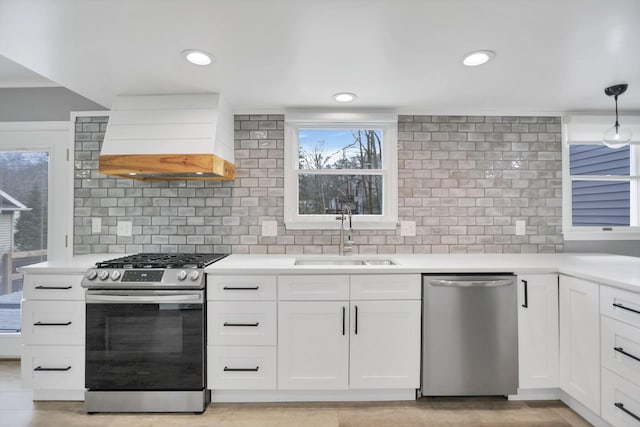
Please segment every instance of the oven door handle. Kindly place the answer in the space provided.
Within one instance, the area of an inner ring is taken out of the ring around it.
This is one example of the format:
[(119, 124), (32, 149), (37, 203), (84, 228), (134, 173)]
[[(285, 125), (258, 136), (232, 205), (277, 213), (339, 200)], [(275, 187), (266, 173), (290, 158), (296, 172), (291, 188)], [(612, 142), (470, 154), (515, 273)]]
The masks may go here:
[(107, 294), (109, 295), (101, 294), (98, 295), (86, 293), (85, 298), (85, 303), (102, 303), (106, 302), (113, 303), (147, 303), (151, 304), (168, 303), (201, 302), (202, 302), (202, 294), (184, 294), (162, 295), (147, 295)]

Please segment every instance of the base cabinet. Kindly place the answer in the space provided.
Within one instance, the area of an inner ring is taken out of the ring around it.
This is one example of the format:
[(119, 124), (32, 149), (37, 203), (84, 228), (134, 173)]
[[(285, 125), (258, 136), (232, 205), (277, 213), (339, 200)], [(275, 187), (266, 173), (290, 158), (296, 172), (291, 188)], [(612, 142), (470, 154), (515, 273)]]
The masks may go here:
[(351, 389), (406, 388), (420, 388), (420, 381), (421, 301), (352, 301), (350, 309), (351, 313), (349, 371), (349, 384)]
[[(420, 275), (353, 275), (348, 276), (329, 276), (287, 277), (278, 284), (285, 290), (278, 296), (287, 300), (278, 303), (278, 388), (284, 390), (300, 389), (313, 390), (344, 390), (415, 389), (420, 387), (420, 361), (421, 323)], [(308, 299), (335, 298), (335, 301), (302, 301), (295, 298)], [(293, 283), (301, 284), (295, 292), (291, 290)], [(322, 292), (324, 281), (329, 292)], [(338, 299), (350, 295), (350, 300)]]
[(518, 344), (519, 366), (519, 389), (525, 389), (554, 388), (559, 387), (559, 331), (558, 302), (558, 276), (554, 274), (544, 274), (540, 275), (518, 275)]
[(288, 301), (279, 303), (278, 310), (278, 389), (329, 389), (338, 390), (348, 388), (349, 323), (348, 301)]
[(568, 276), (560, 275), (560, 385), (563, 390), (596, 414), (600, 415), (600, 324), (599, 301), (599, 286), (594, 283)]
[(84, 290), (79, 286), (84, 274), (25, 274), (24, 283), (22, 319), (22, 337), (21, 372), (23, 387), (33, 389), (34, 400), (84, 400), (85, 320)]

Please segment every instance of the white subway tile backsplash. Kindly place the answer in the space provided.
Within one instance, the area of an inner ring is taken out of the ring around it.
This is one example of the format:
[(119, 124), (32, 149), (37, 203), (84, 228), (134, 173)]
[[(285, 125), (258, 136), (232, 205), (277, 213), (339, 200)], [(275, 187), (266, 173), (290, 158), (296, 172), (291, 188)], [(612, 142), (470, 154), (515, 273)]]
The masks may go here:
[[(413, 221), (416, 225), (416, 236), (402, 236), (400, 231), (358, 231), (354, 233), (354, 253), (370, 254), (411, 253), (525, 253), (562, 251), (561, 222), (561, 190), (560, 119), (555, 117), (466, 116), (404, 116), (398, 118), (399, 200), (399, 221)], [(283, 226), (284, 184), (284, 117), (280, 115), (236, 115), (235, 120), (235, 149), (237, 179), (233, 181), (201, 181), (143, 182), (102, 176), (97, 172), (99, 151), (108, 117), (80, 117), (76, 124), (74, 242), (74, 253), (107, 252), (173, 252), (182, 251), (265, 254), (338, 254), (338, 231), (287, 231)], [(278, 222), (278, 237), (261, 236), (262, 220)], [(132, 221), (132, 237), (117, 236), (117, 221)], [(526, 220), (527, 235), (515, 236), (515, 220)], [(91, 233), (91, 218), (101, 218), (103, 226), (100, 234)]]

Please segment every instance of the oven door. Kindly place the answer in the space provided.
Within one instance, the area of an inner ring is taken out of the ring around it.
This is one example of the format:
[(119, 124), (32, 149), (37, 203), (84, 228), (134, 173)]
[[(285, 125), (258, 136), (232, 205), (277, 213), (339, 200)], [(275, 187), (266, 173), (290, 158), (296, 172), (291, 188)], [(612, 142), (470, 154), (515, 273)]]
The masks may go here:
[(158, 291), (128, 290), (124, 291), (88, 290), (86, 294), (86, 348), (85, 387), (90, 390), (202, 390), (205, 386), (205, 316), (204, 291)]

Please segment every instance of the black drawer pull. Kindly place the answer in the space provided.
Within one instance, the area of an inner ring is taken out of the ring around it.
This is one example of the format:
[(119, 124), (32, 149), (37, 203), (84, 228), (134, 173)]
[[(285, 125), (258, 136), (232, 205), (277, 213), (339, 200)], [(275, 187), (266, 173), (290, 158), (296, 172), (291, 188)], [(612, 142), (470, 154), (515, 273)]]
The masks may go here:
[(524, 302), (522, 305), (523, 308), (528, 308), (528, 284), (527, 280), (522, 280), (522, 282), (524, 286)]
[(35, 289), (48, 290), (65, 290), (72, 289), (72, 285), (62, 286), (49, 286), (39, 285), (35, 287)]
[(62, 323), (56, 323), (40, 322), (40, 321), (33, 324), (35, 326), (68, 326), (72, 324), (72, 322), (70, 321)]
[(344, 305), (342, 308), (342, 334), (344, 337), (345, 333), (346, 317), (346, 308)]
[(258, 290), (259, 288), (259, 286), (251, 287), (235, 287), (225, 286), (224, 285), (223, 290)]
[(259, 366), (258, 366), (255, 368), (228, 368), (226, 365), (224, 368), (225, 373), (226, 372), (258, 372), (259, 368)]
[(639, 314), (640, 314), (640, 311), (626, 307), (621, 304), (613, 303), (613, 306), (619, 308), (629, 311)]
[(619, 402), (617, 402), (613, 404), (621, 410), (638, 421), (640, 421), (640, 416), (637, 415), (625, 408), (623, 404)]
[(44, 368), (40, 366), (34, 368), (34, 371), (69, 371), (71, 368), (71, 366), (67, 366), (66, 368)]
[(640, 358), (624, 351), (622, 347), (614, 347), (614, 350), (622, 354), (635, 360), (640, 362)]
[(228, 327), (226, 326), (233, 327), (255, 327), (259, 326), (259, 322), (251, 323), (232, 323), (224, 322), (223, 326)]

